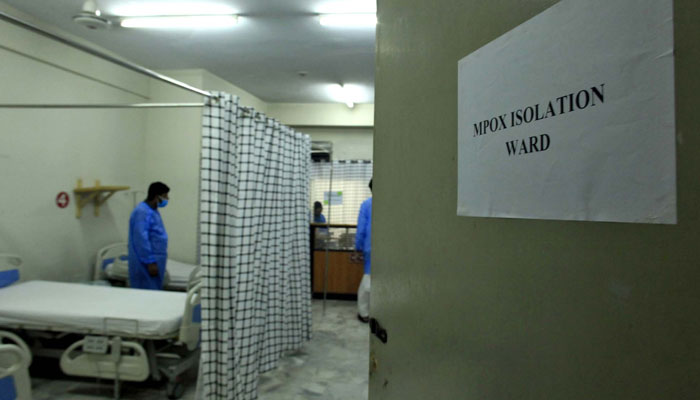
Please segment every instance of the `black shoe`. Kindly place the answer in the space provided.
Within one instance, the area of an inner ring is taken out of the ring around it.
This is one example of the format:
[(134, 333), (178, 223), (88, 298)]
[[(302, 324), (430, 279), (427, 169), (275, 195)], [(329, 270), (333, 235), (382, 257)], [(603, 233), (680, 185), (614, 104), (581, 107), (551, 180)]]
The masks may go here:
[(357, 319), (362, 322), (364, 323), (368, 323), (369, 321), (369, 317), (363, 317), (359, 314), (357, 314)]

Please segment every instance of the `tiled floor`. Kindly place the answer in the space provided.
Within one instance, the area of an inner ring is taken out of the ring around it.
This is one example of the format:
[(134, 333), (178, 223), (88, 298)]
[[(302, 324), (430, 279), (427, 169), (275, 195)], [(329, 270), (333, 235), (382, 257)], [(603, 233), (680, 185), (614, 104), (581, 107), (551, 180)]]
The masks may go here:
[[(353, 301), (328, 301), (325, 316), (322, 311), (322, 302), (315, 300), (313, 304), (314, 338), (300, 350), (281, 359), (278, 368), (261, 376), (259, 386), (259, 400), (295, 400), (299, 399), (348, 400), (367, 400), (368, 372), (368, 356), (369, 336), (367, 324), (363, 324), (356, 319), (356, 307)], [(111, 382), (104, 381), (98, 384), (95, 380), (45, 376), (41, 378), (33, 378), (33, 400), (72, 400), (105, 399), (113, 398)], [(129, 383), (122, 386), (121, 399), (158, 400), (167, 398), (163, 385), (150, 382), (137, 384)], [(182, 399), (187, 400), (195, 400), (195, 391), (196, 373), (191, 373), (186, 378), (187, 389)]]

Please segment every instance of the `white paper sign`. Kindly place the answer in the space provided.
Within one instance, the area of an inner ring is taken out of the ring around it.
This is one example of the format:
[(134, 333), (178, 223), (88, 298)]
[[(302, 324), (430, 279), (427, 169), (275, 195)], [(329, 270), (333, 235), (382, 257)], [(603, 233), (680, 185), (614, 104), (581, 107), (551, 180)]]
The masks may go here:
[(332, 191), (334, 192), (325, 191), (324, 194), (324, 205), (342, 205), (343, 203), (343, 192), (341, 191)]
[(675, 128), (672, 0), (565, 0), (459, 61), (458, 215), (466, 216), (655, 223), (676, 223)]

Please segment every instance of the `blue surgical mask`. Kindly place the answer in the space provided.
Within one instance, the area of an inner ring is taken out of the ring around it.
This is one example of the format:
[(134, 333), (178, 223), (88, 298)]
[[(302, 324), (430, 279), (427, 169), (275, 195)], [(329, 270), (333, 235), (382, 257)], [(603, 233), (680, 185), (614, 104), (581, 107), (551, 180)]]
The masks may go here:
[(168, 203), (168, 199), (161, 199), (158, 204), (158, 208), (162, 208), (166, 207)]

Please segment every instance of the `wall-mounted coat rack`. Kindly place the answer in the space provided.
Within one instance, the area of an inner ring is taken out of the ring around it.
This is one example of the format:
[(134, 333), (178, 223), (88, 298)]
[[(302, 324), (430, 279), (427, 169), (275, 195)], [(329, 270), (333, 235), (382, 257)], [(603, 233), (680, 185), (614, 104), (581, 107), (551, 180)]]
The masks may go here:
[(96, 179), (94, 187), (82, 187), (82, 179), (78, 179), (76, 188), (74, 190), (76, 198), (76, 218), (80, 218), (82, 214), (82, 208), (91, 202), (94, 202), (95, 216), (99, 216), (99, 209), (106, 201), (118, 191), (129, 190), (130, 186), (101, 186), (100, 181)]

